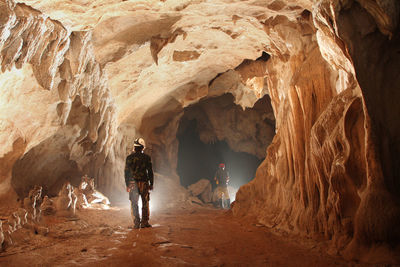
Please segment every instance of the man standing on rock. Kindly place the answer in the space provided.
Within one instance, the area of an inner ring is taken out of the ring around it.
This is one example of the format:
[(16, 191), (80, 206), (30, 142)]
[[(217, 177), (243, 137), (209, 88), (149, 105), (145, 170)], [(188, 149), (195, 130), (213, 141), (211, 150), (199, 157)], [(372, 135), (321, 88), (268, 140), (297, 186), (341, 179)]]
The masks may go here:
[[(229, 179), (229, 175), (227, 171), (225, 169), (225, 165), (226, 164), (223, 163), (219, 164), (219, 167), (215, 174), (214, 179), (217, 185), (217, 188), (216, 188), (218, 196), (218, 205), (222, 208), (229, 208), (230, 206), (230, 199), (227, 186), (228, 186)], [(223, 199), (225, 199), (225, 201), (223, 204)]]
[[(144, 138), (139, 138), (134, 141), (134, 151), (126, 158), (125, 171), (125, 179), (127, 191), (129, 194), (129, 198), (131, 202), (131, 211), (135, 229), (151, 227), (149, 223), (149, 199), (150, 194), (149, 191), (153, 189), (153, 184), (154, 180), (151, 160), (150, 156), (144, 153), (145, 143)], [(141, 197), (142, 203), (142, 219), (140, 219), (138, 204), (139, 196)]]

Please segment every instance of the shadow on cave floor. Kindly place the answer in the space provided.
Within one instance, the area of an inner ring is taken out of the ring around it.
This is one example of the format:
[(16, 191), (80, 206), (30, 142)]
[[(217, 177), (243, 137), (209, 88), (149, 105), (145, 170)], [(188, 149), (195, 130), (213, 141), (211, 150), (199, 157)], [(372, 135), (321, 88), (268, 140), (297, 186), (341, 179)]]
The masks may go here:
[(77, 218), (73, 220), (51, 217), (46, 218), (50, 231), (46, 236), (32, 234), (19, 237), (16, 241), (17, 245), (0, 254), (0, 266), (7, 266), (117, 266), (254, 266), (348, 266), (349, 263), (340, 258), (327, 255), (325, 245), (308, 240), (300, 240), (287, 235), (277, 235), (268, 228), (255, 224), (249, 224), (248, 220), (233, 217), (231, 211), (226, 211), (203, 207), (192, 206), (154, 212), (151, 216), (150, 222), (153, 228), (131, 230), (127, 228), (131, 223), (130, 212), (127, 207), (114, 207), (108, 210), (87, 210), (79, 211)]

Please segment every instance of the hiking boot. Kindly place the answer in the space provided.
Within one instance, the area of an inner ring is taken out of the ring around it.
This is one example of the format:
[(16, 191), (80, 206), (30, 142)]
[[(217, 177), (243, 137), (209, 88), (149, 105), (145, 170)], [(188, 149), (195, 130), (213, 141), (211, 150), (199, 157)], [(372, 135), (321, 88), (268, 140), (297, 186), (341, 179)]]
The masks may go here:
[(146, 228), (153, 227), (147, 222), (142, 222), (140, 226), (142, 228)]
[(132, 226), (133, 225), (128, 226), (128, 229), (139, 229), (140, 228), (140, 224), (135, 224)]
[(140, 228), (140, 224), (134, 224), (133, 226), (131, 225), (128, 226), (128, 229), (139, 229)]

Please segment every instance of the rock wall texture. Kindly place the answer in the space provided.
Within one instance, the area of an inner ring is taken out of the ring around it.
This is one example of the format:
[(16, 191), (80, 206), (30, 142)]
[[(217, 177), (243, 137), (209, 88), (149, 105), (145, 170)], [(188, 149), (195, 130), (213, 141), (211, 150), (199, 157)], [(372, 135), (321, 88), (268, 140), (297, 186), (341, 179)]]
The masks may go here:
[[(203, 139), (224, 138), (233, 146), (244, 139), (252, 140), (250, 147), (268, 144), (272, 132), (265, 129), (267, 142), (248, 136), (259, 119), (276, 120), (276, 134), (254, 180), (239, 190), (233, 210), (234, 215), (255, 217), (263, 224), (293, 232), (332, 240), (333, 252), (369, 261), (383, 251), (399, 246), (400, 197), (400, 121), (396, 118), (400, 112), (399, 30), (400, 4), (395, 0), (301, 0), (195, 1), (191, 0), (139, 1), (17, 0), (18, 4), (10, 0), (1, 0), (0, 5), (0, 59), (1, 63), (0, 128), (0, 197), (22, 195), (36, 183), (41, 183), (46, 194), (53, 192), (67, 179), (79, 179), (84, 173), (96, 178), (98, 189), (107, 194), (124, 190), (122, 180), (124, 160), (136, 136), (143, 136), (148, 144), (147, 151), (152, 155), (158, 175), (178, 181), (176, 174), (178, 143), (176, 136), (181, 119), (194, 104), (200, 103), (200, 114), (207, 115), (207, 123), (214, 126), (203, 133)], [(250, 126), (236, 135), (234, 130), (241, 118), (238, 113), (220, 109), (208, 103), (228, 93), (233, 96), (233, 102), (244, 109), (255, 107), (262, 115), (249, 116)], [(257, 107), (257, 102), (269, 94), (274, 117), (268, 104)], [(217, 127), (220, 117), (232, 122), (228, 127)], [(266, 154), (258, 147), (250, 152), (258, 156)], [(385, 254), (386, 258), (396, 260), (394, 254)]]
[(91, 34), (87, 32), (70, 32), (58, 22), (27, 6), (9, 1), (1, 1), (1, 8), (1, 79), (2, 85), (1, 104), (0, 162), (1, 170), (0, 181), (2, 193), (9, 194), (14, 191), (21, 197), (27, 194), (27, 190), (36, 184), (43, 184), (45, 193), (55, 194), (66, 180), (78, 179), (78, 174), (89, 172), (93, 173), (97, 169), (102, 169), (110, 154), (115, 133), (115, 109), (101, 68), (95, 60), (90, 42)]
[[(277, 62), (268, 64), (269, 88), (277, 123), (277, 134), (268, 150), (266, 159), (260, 167), (253, 181), (239, 190), (233, 212), (239, 216), (252, 215), (269, 226), (331, 239), (335, 249), (347, 257), (370, 261), (399, 260), (396, 255), (379, 251), (389, 244), (393, 247), (399, 246), (400, 235), (396, 226), (400, 221), (398, 157), (399, 142), (398, 137), (399, 122), (394, 120), (391, 114), (398, 114), (398, 107), (393, 103), (393, 99), (398, 99), (398, 79), (399, 67), (398, 55), (394, 51), (399, 48), (398, 35), (399, 3), (394, 1), (318, 1), (313, 6), (312, 17), (316, 39), (283, 60), (274, 58)], [(290, 37), (304, 41), (304, 34), (299, 31)], [(282, 80), (282, 69), (286, 69)]]
[(260, 160), (266, 157), (266, 149), (271, 142), (275, 134), (275, 119), (268, 95), (256, 102), (253, 108), (248, 108), (244, 110), (239, 106), (234, 104), (234, 96), (227, 94), (219, 97), (209, 98), (192, 105), (185, 109), (184, 114), (181, 120), (179, 131), (184, 132), (185, 129), (192, 120), (196, 120), (197, 124), (197, 131), (202, 142), (207, 144), (214, 143), (218, 141), (225, 140), (234, 151), (241, 152), (245, 152), (257, 156)]

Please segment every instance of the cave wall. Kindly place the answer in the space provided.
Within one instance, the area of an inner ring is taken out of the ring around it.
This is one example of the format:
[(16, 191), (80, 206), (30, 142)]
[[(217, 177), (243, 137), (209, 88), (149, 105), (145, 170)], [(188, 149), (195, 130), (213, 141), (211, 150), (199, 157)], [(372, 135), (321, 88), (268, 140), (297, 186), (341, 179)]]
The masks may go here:
[(349, 253), (357, 254), (377, 245), (375, 244), (388, 243), (394, 247), (400, 243), (400, 232), (396, 226), (400, 221), (400, 178), (398, 154), (400, 150), (399, 134), (400, 130), (400, 122), (394, 114), (399, 114), (400, 110), (397, 101), (400, 97), (399, 90), (400, 86), (399, 79), (400, 68), (399, 64), (400, 32), (399, 26), (400, 12), (400, 3), (396, 1), (356, 1), (336, 9), (337, 23), (337, 34), (344, 42), (348, 48), (349, 56), (352, 60), (355, 70), (355, 76), (362, 91), (364, 102), (364, 111), (368, 114), (365, 125), (367, 138), (366, 143), (366, 188), (362, 195), (359, 209), (356, 214), (356, 218), (354, 238), (348, 249)]
[[(0, 180), (2, 196), (11, 196), (16, 192), (21, 198), (34, 184), (41, 184), (51, 194), (55, 194), (64, 181), (69, 180), (76, 183), (82, 173), (87, 173), (98, 178), (98, 173), (93, 169), (102, 169), (112, 149), (116, 130), (115, 119), (115, 108), (107, 87), (103, 72), (95, 60), (92, 47), (90, 43), (91, 36), (90, 32), (70, 32), (58, 22), (23, 4), (16, 4), (12, 1), (1, 1), (1, 48), (2, 88), (1, 137)], [(109, 179), (104, 179), (100, 186), (110, 186)]]
[[(397, 124), (391, 114), (398, 114), (393, 101), (398, 98), (398, 74), (398, 49), (398, 1), (319, 1), (313, 6), (312, 17), (316, 39), (298, 53), (291, 53), (287, 60), (271, 58), (279, 62), (267, 65), (270, 79), (269, 88), (277, 122), (277, 134), (268, 150), (266, 159), (258, 170), (254, 180), (239, 190), (233, 212), (238, 216), (252, 215), (268, 226), (332, 240), (334, 254), (338, 252), (349, 258), (371, 261), (390, 260), (396, 258), (395, 254), (375, 252), (390, 243), (394, 248), (400, 239), (397, 227), (400, 217), (397, 164), (398, 139)], [(286, 69), (285, 80), (276, 72)], [(304, 39), (300, 31), (293, 34), (299, 39)]]

